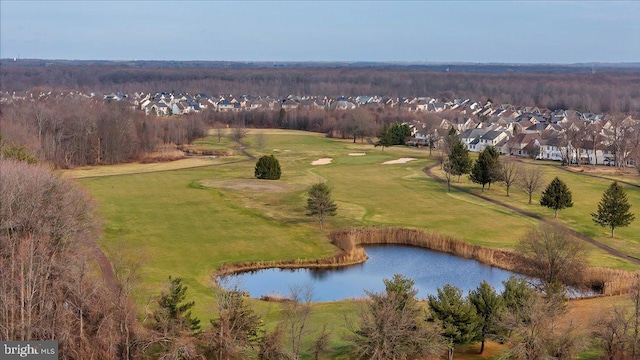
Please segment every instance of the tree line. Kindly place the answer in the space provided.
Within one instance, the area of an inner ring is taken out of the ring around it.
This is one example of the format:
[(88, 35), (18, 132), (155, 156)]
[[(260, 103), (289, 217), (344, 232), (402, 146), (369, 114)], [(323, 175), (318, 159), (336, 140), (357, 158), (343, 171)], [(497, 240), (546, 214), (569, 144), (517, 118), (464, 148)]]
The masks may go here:
[(380, 136), (384, 146), (401, 145), (410, 134), (408, 126), (399, 123), (414, 120), (422, 120), (434, 124), (437, 120), (433, 115), (399, 113), (397, 109), (363, 108), (341, 111), (311, 110), (278, 110), (254, 112), (249, 111), (221, 113), (208, 110), (183, 116), (153, 117), (145, 116), (122, 103), (114, 102), (103, 102), (77, 95), (47, 96), (38, 99), (18, 100), (0, 106), (0, 137), (7, 148), (13, 148), (37, 159), (48, 161), (58, 168), (66, 168), (89, 165), (102, 165), (143, 160), (150, 154), (168, 145), (179, 147), (207, 135), (207, 129), (214, 129), (220, 138), (230, 128), (229, 136), (235, 141), (241, 141), (246, 135), (248, 128), (277, 128), (321, 132), (331, 137), (350, 138), (364, 143), (365, 138)]
[(113, 164), (142, 159), (145, 155), (157, 150), (162, 144), (187, 144), (207, 133), (201, 119), (193, 117), (181, 118), (151, 119), (121, 104), (115, 103), (104, 103), (82, 97), (82, 96), (63, 96), (47, 97), (31, 101), (20, 101), (2, 105), (0, 116), (1, 138), (6, 147), (20, 148), (34, 158), (44, 160), (59, 168), (68, 168), (77, 166)]
[(247, 94), (285, 98), (289, 94), (337, 97), (347, 95), (373, 95), (397, 97), (427, 96), (451, 100), (455, 98), (492, 99), (500, 103), (523, 104), (553, 109), (573, 109), (583, 112), (640, 114), (640, 95), (636, 85), (640, 80), (640, 72), (635, 70), (603, 71), (596, 73), (480, 73), (442, 72), (408, 67), (404, 68), (351, 67), (347, 68), (288, 68), (266, 69), (192, 68), (131, 67), (126, 65), (80, 66), (57, 64), (53, 66), (26, 66), (7, 64), (0, 75), (3, 91), (50, 90), (113, 93), (155, 92), (161, 89), (180, 92), (220, 94)]

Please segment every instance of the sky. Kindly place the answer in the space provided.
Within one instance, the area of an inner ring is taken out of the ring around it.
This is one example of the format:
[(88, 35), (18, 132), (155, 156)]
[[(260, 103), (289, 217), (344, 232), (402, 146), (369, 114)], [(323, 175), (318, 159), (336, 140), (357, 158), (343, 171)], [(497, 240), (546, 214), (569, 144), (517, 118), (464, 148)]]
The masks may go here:
[(541, 63), (640, 62), (640, 1), (407, 1), (161, 1), (46, 1), (0, 0), (0, 57), (83, 60), (180, 60), (223, 61), (360, 61), (393, 62)]

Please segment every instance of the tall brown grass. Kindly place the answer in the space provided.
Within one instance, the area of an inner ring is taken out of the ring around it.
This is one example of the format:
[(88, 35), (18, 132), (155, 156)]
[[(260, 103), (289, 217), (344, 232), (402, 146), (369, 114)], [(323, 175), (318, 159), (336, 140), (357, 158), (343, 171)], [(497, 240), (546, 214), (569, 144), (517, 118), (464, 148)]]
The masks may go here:
[(469, 244), (448, 236), (432, 232), (424, 232), (416, 229), (393, 227), (365, 227), (333, 232), (330, 236), (332, 241), (339, 247), (348, 251), (361, 245), (392, 244), (409, 245), (451, 254), (463, 258), (476, 260), (484, 264), (508, 270), (515, 271), (523, 260), (520, 255), (512, 252)]
[[(243, 262), (230, 264), (224, 264), (214, 273), (214, 278), (234, 273), (258, 270), (268, 268), (307, 268), (340, 267), (356, 264), (366, 261), (367, 257), (362, 245), (392, 244), (413, 246), (450, 254), (463, 258), (476, 260), (484, 264), (515, 272), (524, 275), (531, 275), (524, 272), (524, 264), (526, 259), (520, 254), (510, 251), (479, 246), (466, 243), (452, 237), (432, 232), (426, 232), (415, 229), (396, 227), (362, 227), (335, 231), (330, 234), (330, 238), (335, 245), (341, 249), (339, 253), (329, 258), (309, 260), (299, 259), (276, 261)], [(616, 295), (628, 292), (636, 278), (636, 274), (631, 272), (598, 267), (588, 268), (584, 276), (584, 286), (594, 289), (605, 295)]]

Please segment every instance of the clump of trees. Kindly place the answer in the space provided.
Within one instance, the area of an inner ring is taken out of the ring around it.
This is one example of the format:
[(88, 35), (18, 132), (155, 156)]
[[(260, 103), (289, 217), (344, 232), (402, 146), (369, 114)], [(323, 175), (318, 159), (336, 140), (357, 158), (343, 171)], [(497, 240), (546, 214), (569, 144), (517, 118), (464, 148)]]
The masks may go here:
[(378, 135), (378, 140), (375, 144), (375, 146), (381, 146), (384, 151), (385, 146), (386, 147), (397, 145), (404, 145), (407, 137), (411, 136), (411, 130), (407, 124), (403, 124), (397, 123), (390, 125), (385, 124), (381, 128)]
[(146, 117), (121, 103), (105, 103), (79, 96), (66, 95), (45, 97), (31, 101), (18, 101), (3, 105), (0, 121), (0, 126), (3, 130), (3, 138), (9, 149), (15, 144), (19, 145), (35, 158), (48, 161), (59, 168), (68, 168), (77, 166), (92, 165), (113, 164), (140, 159), (149, 153), (155, 151), (160, 144), (187, 144), (206, 134), (203, 122), (199, 118), (191, 116), (187, 117), (158, 119)]
[(446, 351), (448, 359), (453, 359), (455, 346), (481, 341), (480, 353), (484, 353), (484, 344), (487, 339), (505, 343), (504, 358), (537, 359), (549, 358), (572, 359), (585, 344), (572, 328), (556, 326), (564, 310), (564, 299), (539, 295), (524, 278), (513, 276), (503, 282), (504, 289), (501, 294), (484, 281), (466, 296), (456, 287), (448, 284), (437, 290), (437, 294), (428, 296), (427, 306), (418, 305), (413, 281), (397, 273), (391, 280), (385, 279), (385, 293), (368, 292), (367, 299), (357, 316), (357, 322), (348, 322), (349, 335), (348, 339), (352, 345), (352, 352), (356, 358), (387, 359), (405, 359), (437, 356)]
[(96, 276), (91, 266), (96, 253), (93, 243), (99, 236), (99, 225), (93, 201), (70, 180), (56, 174), (47, 166), (30, 164), (0, 157), (0, 274), (0, 338), (23, 341), (36, 340), (58, 340), (60, 358), (73, 359), (103, 358), (130, 359), (134, 357), (139, 332), (135, 323), (135, 312), (130, 296), (130, 282), (117, 270), (113, 275), (109, 263), (105, 264), (103, 277)]
[(266, 155), (259, 158), (255, 166), (254, 176), (259, 179), (274, 180), (280, 179), (281, 175), (281, 169), (278, 159), (273, 155)]
[(621, 185), (614, 181), (604, 193), (601, 200), (598, 204), (597, 212), (591, 214), (594, 222), (603, 227), (609, 227), (611, 230), (611, 237), (614, 237), (614, 228), (627, 226), (634, 220), (635, 216), (634, 214), (630, 212), (631, 204), (629, 204), (627, 196)]

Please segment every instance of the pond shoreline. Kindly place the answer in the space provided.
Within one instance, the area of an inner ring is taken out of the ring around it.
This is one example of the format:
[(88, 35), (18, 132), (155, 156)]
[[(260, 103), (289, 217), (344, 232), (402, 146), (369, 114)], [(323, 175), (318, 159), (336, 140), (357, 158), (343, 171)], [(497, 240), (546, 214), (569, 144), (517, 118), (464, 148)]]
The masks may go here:
[[(333, 242), (341, 251), (337, 254), (327, 258), (317, 259), (297, 259), (274, 261), (243, 262), (223, 264), (212, 275), (213, 282), (218, 286), (218, 278), (233, 274), (272, 268), (289, 269), (309, 268), (310, 269), (337, 268), (360, 264), (366, 261), (368, 257), (362, 246), (367, 245), (406, 245), (449, 254), (466, 259), (475, 260), (485, 265), (502, 269), (525, 275), (530, 275), (522, 271), (525, 259), (520, 254), (510, 251), (490, 248), (466, 243), (452, 237), (443, 235), (433, 232), (426, 232), (415, 229), (395, 227), (361, 227), (331, 232), (329, 236)], [(627, 292), (625, 284), (628, 278), (634, 276), (632, 272), (602, 268), (588, 268), (584, 285), (592, 289), (599, 289), (602, 295), (616, 295)]]

